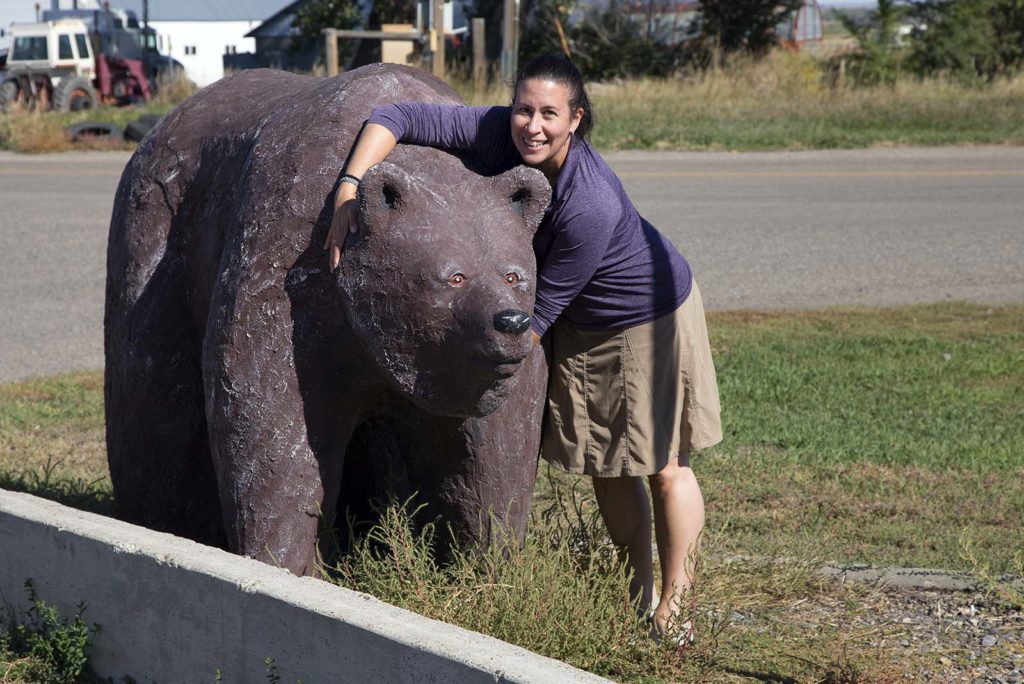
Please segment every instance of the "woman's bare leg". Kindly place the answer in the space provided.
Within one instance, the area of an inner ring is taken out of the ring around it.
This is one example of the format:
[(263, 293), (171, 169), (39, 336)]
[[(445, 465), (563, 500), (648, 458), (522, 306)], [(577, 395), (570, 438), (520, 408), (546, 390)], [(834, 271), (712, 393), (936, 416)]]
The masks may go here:
[(620, 552), (632, 574), (630, 586), (630, 595), (641, 611), (649, 610), (652, 602), (653, 586), (653, 569), (651, 551), (651, 508), (645, 487), (640, 477), (594, 477), (593, 481), (595, 494), (600, 512), (613, 542), (619, 547)]
[(653, 502), (654, 524), (662, 575), (662, 589), (659, 603), (655, 611), (656, 627), (659, 632), (674, 626), (667, 624), (672, 614), (680, 612), (681, 604), (692, 584), (694, 571), (693, 562), (700, 534), (705, 522), (704, 502), (699, 486), (689, 463), (688, 454), (670, 460), (669, 464), (658, 473), (649, 477)]

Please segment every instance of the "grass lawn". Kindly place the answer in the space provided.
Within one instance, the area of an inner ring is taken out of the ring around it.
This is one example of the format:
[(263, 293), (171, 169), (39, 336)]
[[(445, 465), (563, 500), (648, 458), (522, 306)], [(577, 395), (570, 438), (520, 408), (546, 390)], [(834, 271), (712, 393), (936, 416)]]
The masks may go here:
[[(1024, 574), (1024, 307), (947, 304), (881, 310), (859, 309), (769, 313), (711, 312), (709, 322), (724, 408), (725, 442), (693, 459), (707, 502), (708, 518), (696, 618), (702, 637), (685, 661), (636, 638), (636, 630), (606, 616), (625, 607), (624, 589), (600, 532), (585, 481), (542, 471), (535, 499), (535, 522), (525, 551), (513, 559), (493, 559), (488, 569), (440, 570), (407, 546), (409, 578), (385, 576), (371, 569), (382, 560), (371, 553), (335, 573), (350, 585), (376, 593), (386, 600), (504, 638), (613, 678), (631, 681), (726, 680), (773, 677), (772, 681), (876, 681), (929, 673), (944, 680), (986, 665), (997, 669), (1024, 655), (1019, 637), (978, 653), (960, 642), (919, 649), (914, 624), (888, 617), (903, 595), (817, 579), (811, 569), (824, 560), (965, 570), (981, 575)], [(102, 513), (112, 510), (104, 455), (101, 374), (94, 371), (0, 386), (0, 487), (28, 491)], [(1022, 626), (1020, 595), (964, 599), (1001, 624)], [(509, 618), (525, 606), (541, 606), (524, 622)], [(732, 562), (734, 556), (778, 558), (784, 562)], [(563, 574), (535, 581), (541, 571), (559, 572)], [(400, 520), (388, 534), (400, 534)]]

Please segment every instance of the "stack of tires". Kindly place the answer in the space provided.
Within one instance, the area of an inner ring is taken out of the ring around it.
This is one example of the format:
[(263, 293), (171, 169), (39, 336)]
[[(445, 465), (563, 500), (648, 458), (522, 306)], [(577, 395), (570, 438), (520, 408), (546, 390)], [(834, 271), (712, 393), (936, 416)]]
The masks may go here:
[(159, 121), (163, 115), (155, 114), (145, 114), (130, 122), (123, 131), (115, 124), (107, 122), (91, 121), (85, 121), (68, 126), (65, 130), (72, 142), (88, 139), (108, 138), (113, 139), (123, 138), (131, 142), (140, 142)]

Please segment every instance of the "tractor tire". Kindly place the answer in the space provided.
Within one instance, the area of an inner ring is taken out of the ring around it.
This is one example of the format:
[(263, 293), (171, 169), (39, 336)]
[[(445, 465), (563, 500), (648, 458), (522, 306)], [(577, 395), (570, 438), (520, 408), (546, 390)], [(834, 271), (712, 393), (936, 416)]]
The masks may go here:
[(89, 81), (79, 77), (63, 78), (53, 91), (53, 109), (62, 112), (72, 112), (95, 108), (98, 104), (98, 94)]
[(162, 118), (161, 115), (151, 114), (146, 114), (127, 124), (124, 135), (126, 140), (134, 142), (140, 142), (158, 122)]
[(5, 111), (14, 106), (17, 100), (19, 89), (17, 82), (12, 79), (0, 82), (0, 111)]
[(65, 132), (69, 137), (72, 142), (76, 142), (83, 141), (87, 139), (95, 140), (100, 139), (121, 139), (123, 134), (120, 128), (113, 123), (96, 121), (84, 121), (69, 126), (65, 128)]

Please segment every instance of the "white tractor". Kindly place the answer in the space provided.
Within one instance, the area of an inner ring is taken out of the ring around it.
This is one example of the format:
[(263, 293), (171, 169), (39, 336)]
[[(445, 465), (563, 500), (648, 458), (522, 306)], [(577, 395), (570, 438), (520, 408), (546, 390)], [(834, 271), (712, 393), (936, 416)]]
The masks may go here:
[(0, 110), (16, 105), (29, 109), (53, 109), (66, 112), (92, 108), (103, 102), (123, 103), (150, 99), (151, 91), (140, 60), (126, 58), (120, 54), (107, 54), (96, 49), (103, 43), (99, 34), (90, 32), (86, 23), (79, 19), (58, 19), (37, 23), (12, 24), (10, 33), (11, 43), (6, 62), (6, 69), (0, 72)]

